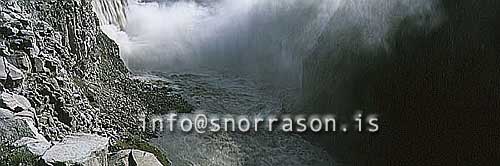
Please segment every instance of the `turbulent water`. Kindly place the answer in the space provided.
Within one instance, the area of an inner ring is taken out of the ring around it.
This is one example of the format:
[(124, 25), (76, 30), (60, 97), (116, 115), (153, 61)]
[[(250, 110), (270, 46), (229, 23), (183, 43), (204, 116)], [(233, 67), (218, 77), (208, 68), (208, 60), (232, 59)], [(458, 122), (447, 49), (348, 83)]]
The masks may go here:
[[(282, 95), (289, 96), (299, 95), (302, 79), (302, 60), (323, 47), (341, 49), (333, 41), (342, 42), (351, 35), (355, 35), (362, 39), (363, 47), (383, 47), (391, 29), (407, 17), (412, 17), (416, 25), (425, 28), (432, 27), (440, 21), (439, 13), (435, 11), (438, 5), (432, 0), (392, 0), (382, 1), (360, 0), (203, 0), (196, 1), (182, 0), (149, 0), (145, 2), (114, 0), (107, 1), (95, 0), (95, 10), (101, 21), (101, 28), (120, 45), (121, 56), (131, 70), (171, 72), (189, 71), (195, 74), (160, 74), (162, 79), (168, 80), (183, 90), (181, 94), (197, 108), (206, 110), (210, 113), (255, 114), (281, 113), (286, 105)], [(168, 155), (177, 165), (333, 165), (333, 160), (320, 148), (303, 139), (299, 135), (277, 132), (239, 133), (225, 132), (202, 134), (174, 133), (163, 134), (153, 141), (169, 153)], [(123, 4), (129, 5), (124, 10)]]
[[(264, 131), (260, 132), (218, 132), (199, 134), (194, 132), (187, 133), (177, 130), (173, 132), (166, 131), (161, 133), (159, 138), (155, 138), (151, 141), (167, 152), (169, 157), (175, 165), (298, 165), (333, 165), (333, 161), (325, 151), (295, 134), (275, 131), (271, 132)], [(283, 103), (281, 99), (290, 92), (269, 94), (268, 87), (257, 82), (229, 74), (221, 74), (214, 72), (206, 72), (201, 74), (158, 74), (161, 78), (170, 82), (174, 86), (180, 89), (179, 93), (198, 109), (202, 109), (208, 114), (256, 115), (277, 114), (283, 112)], [(281, 93), (281, 97), (274, 95)]]

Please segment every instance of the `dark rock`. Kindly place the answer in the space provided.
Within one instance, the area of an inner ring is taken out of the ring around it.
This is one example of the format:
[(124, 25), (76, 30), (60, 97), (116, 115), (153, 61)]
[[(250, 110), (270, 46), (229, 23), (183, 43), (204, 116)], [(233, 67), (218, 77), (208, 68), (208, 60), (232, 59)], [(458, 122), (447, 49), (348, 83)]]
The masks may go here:
[(57, 64), (53, 61), (46, 61), (44, 65), (44, 68), (45, 66), (48, 70), (49, 68), (49, 71), (53, 73), (57, 73), (58, 72), (57, 68), (58, 70)]
[(33, 72), (39, 73), (44, 72), (46, 71), (44, 67), (45, 65), (45, 61), (42, 59), (38, 57), (34, 57), (33, 60)]
[(19, 30), (15, 28), (11, 27), (2, 26), (1, 28), (0, 26), (0, 34), (2, 34), (4, 36), (11, 36), (18, 33)]

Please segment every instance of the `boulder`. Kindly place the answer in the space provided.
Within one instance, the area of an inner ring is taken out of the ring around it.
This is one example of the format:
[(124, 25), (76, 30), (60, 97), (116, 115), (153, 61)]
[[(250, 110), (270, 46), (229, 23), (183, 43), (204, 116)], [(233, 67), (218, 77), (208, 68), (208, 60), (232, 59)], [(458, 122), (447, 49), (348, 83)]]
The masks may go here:
[(8, 74), (12, 80), (19, 80), (23, 79), (24, 76), (22, 71), (15, 66), (7, 62), (6, 65), (7, 70)]
[(35, 126), (34, 113), (29, 111), (25, 111), (14, 113), (11, 110), (0, 108), (0, 136), (3, 144), (18, 148), (25, 147), (29, 150), (30, 154), (41, 156), (51, 145), (42, 135), (38, 133), (38, 130)]
[(14, 153), (19, 153), (19, 152), (23, 155), (28, 155), (28, 153), (21, 152), (25, 148), (15, 148), (11, 148), (15, 141), (20, 139), (23, 137), (29, 137), (33, 136), (29, 128), (23, 120), (16, 120), (14, 115), (12, 111), (4, 108), (0, 108), (0, 165), (8, 165), (1, 159), (5, 159)]
[(44, 138), (43, 137), (41, 138), (23, 137), (15, 142), (14, 145), (16, 147), (23, 147), (23, 146), (27, 147), (29, 151), (33, 154), (38, 156), (42, 156), (51, 146), (51, 144)]
[(1, 108), (0, 109), (0, 119), (12, 119), (14, 117), (13, 113), (9, 110)]
[(0, 105), (2, 108), (6, 108), (15, 112), (20, 112), (26, 110), (31, 110), (32, 108), (30, 102), (24, 97), (20, 95), (4, 92), (0, 94)]
[(34, 112), (30, 111), (20, 111), (22, 112), (15, 113), (14, 116), (15, 119), (19, 119), (24, 121), (26, 123), (24, 123), (31, 133), (31, 136), (27, 137), (23, 137), (20, 139), (14, 142), (14, 146), (17, 147), (27, 147), (29, 151), (33, 154), (38, 156), (42, 156), (51, 146), (51, 145), (44, 136), (40, 134), (38, 128), (36, 127), (37, 121)]
[(42, 157), (46, 164), (51, 165), (71, 165), (94, 166), (107, 166), (107, 152), (109, 139), (95, 135), (85, 134), (76, 134), (74, 135), (66, 136), (63, 141), (54, 145), (48, 150), (45, 153)]
[(9, 77), (13, 80), (19, 80), (23, 79), (23, 72), (19, 69), (10, 63), (2, 57), (1, 59), (0, 57), (0, 80), (5, 80)]
[(109, 165), (112, 166), (163, 166), (160, 161), (156, 158), (154, 154), (147, 152), (139, 150), (133, 149), (128, 149), (126, 150), (122, 150), (111, 156), (109, 162), (110, 160)]
[(0, 18), (4, 19), (6, 21), (11, 21), (12, 19), (12, 18), (9, 14), (5, 12), (1, 12), (0, 14)]

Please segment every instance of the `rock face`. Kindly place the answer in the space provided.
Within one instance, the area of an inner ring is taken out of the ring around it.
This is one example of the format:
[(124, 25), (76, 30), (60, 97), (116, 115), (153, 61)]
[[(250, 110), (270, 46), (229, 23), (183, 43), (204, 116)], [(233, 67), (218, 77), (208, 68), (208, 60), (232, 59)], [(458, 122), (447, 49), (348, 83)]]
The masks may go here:
[(139, 150), (132, 149), (128, 149), (126, 150), (122, 150), (113, 155), (112, 156), (109, 161), (109, 165), (112, 166), (162, 166), (162, 165), (158, 159), (151, 153)]
[(109, 139), (100, 136), (92, 135), (81, 134), (79, 135), (73, 135), (65, 137), (63, 141), (57, 144), (53, 145), (50, 149), (46, 151), (42, 157), (46, 164), (53, 165), (59, 164), (68, 165), (98, 166), (107, 166), (107, 156)]
[(49, 144), (56, 144), (74, 133), (88, 133), (109, 138), (112, 142), (130, 134), (143, 135), (138, 115), (146, 115), (152, 112), (159, 106), (169, 106), (176, 108), (174, 101), (183, 101), (177, 96), (167, 96), (160, 101), (168, 104), (154, 103), (143, 97), (157, 94), (152, 92), (165, 90), (158, 87), (152, 88), (143, 81), (130, 79), (128, 70), (120, 58), (117, 45), (102, 32), (99, 27), (99, 21), (93, 11), (91, 0), (67, 0), (63, 1), (45, 0), (2, 0), (0, 4), (0, 129), (0, 165), (18, 165), (21, 161), (12, 161), (10, 155), (11, 147), (27, 148), (32, 154), (39, 156), (48, 149)]
[[(499, 119), (491, 118), (492, 112), (498, 112), (498, 100), (500, 95), (498, 86), (500, 83), (498, 65), (491, 60), (498, 58), (500, 40), (498, 30), (500, 15), (497, 11), (498, 1), (487, 1), (475, 2), (464, 0), (440, 1), (448, 20), (428, 31), (423, 30), (410, 18), (405, 19), (404, 23), (396, 26), (386, 41), (385, 47), (363, 48), (364, 39), (359, 36), (342, 34), (346, 39), (324, 36), (314, 52), (304, 65), (304, 97), (306, 101), (304, 109), (316, 113), (333, 113), (340, 117), (352, 117), (356, 110), (362, 109), (365, 115), (372, 113), (380, 115), (380, 132), (374, 135), (346, 134), (330, 134), (316, 135), (312, 140), (324, 146), (337, 159), (347, 165), (488, 165), (492, 160), (486, 156), (499, 149), (491, 143), (491, 135), (496, 132), (495, 127), (489, 128), (487, 124), (495, 124)], [(338, 23), (343, 20), (330, 20), (330, 23)], [(349, 30), (358, 32), (357, 28)], [(324, 35), (333, 34), (325, 32)], [(340, 19), (344, 17), (332, 17)], [(463, 126), (457, 124), (469, 124)]]
[(19, 69), (10, 63), (2, 57), (1, 59), (0, 57), (0, 80), (6, 80), (8, 79), (14, 81), (18, 80), (23, 79), (23, 72)]

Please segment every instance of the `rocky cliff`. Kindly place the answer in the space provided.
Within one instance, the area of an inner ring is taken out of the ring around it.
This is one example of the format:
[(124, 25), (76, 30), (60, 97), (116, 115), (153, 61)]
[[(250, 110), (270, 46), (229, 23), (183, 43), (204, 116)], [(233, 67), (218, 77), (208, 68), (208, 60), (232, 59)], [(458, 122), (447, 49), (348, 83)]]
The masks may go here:
[[(324, 134), (313, 139), (321, 143), (339, 162), (348, 165), (488, 165), (491, 161), (487, 156), (497, 149), (490, 143), (494, 127), (488, 128), (497, 121), (490, 114), (497, 112), (499, 93), (499, 73), (497, 59), (499, 51), (499, 14), (496, 10), (500, 4), (498, 1), (439, 0), (445, 16), (440, 24), (427, 31), (417, 26), (422, 22), (417, 22), (411, 17), (405, 18), (393, 27), (388, 37), (384, 39), (386, 46), (377, 48), (363, 47), (364, 39), (355, 35), (346, 35), (341, 38), (324, 36), (315, 52), (304, 64), (304, 83), (306, 103), (305, 109), (312, 111), (334, 113), (340, 117), (351, 117), (358, 110), (364, 111), (365, 115), (372, 113), (380, 115), (380, 132), (375, 134), (364, 134), (354, 133), (334, 135)], [(352, 28), (353, 33), (363, 33), (358, 29)], [(331, 23), (338, 23), (342, 20), (332, 20)]]
[[(44, 154), (46, 150), (73, 133), (85, 133), (103, 136), (109, 138), (111, 143), (133, 135), (143, 135), (139, 119), (154, 111), (189, 109), (178, 95), (168, 93), (168, 83), (130, 79), (130, 74), (120, 57), (117, 45), (99, 29), (99, 22), (92, 8), (91, 0), (67, 0), (63, 1), (47, 0), (8, 0), (0, 2), (0, 132), (0, 165), (13, 165), (34, 159), (40, 159), (40, 155)], [(30, 156), (25, 152), (30, 151)], [(33, 149), (38, 150), (34, 154)], [(37, 142), (42, 144), (32, 144)]]

